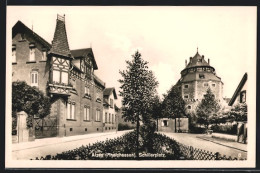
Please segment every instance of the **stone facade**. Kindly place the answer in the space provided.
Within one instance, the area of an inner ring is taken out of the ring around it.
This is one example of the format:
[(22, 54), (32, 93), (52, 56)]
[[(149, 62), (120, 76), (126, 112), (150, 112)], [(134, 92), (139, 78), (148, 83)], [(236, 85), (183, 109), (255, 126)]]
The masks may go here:
[(94, 74), (94, 70), (98, 69), (92, 49), (90, 48), (75, 50), (71, 50), (69, 49), (65, 26), (65, 17), (58, 15), (55, 32), (52, 44), (50, 44), (22, 23), (23, 22), (18, 21), (13, 28), (12, 35), (12, 49), (13, 53), (12, 74), (12, 81), (24, 81), (28, 84), (36, 87), (51, 98), (52, 105), (51, 109), (51, 113), (47, 118), (52, 119), (49, 124), (43, 124), (44, 127), (40, 127), (42, 130), (51, 128), (57, 130), (57, 136), (66, 136), (96, 132), (102, 132), (103, 128), (103, 91), (105, 88), (105, 83)]

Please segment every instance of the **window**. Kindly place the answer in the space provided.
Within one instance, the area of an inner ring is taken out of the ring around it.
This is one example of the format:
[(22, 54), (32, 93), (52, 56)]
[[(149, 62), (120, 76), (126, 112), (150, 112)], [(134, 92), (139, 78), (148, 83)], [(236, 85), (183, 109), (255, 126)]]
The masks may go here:
[(90, 91), (89, 87), (85, 86), (85, 93), (86, 95), (90, 95)]
[(62, 71), (61, 74), (61, 82), (65, 84), (68, 84), (68, 72), (66, 72)]
[(189, 104), (187, 108), (190, 109), (191, 109), (191, 106)]
[(14, 44), (12, 47), (12, 63), (16, 63), (16, 46)]
[(100, 110), (96, 110), (96, 117), (95, 121), (100, 121)]
[(168, 127), (168, 120), (163, 120), (162, 123), (163, 128), (164, 127)]
[(114, 124), (114, 114), (112, 114), (112, 124)]
[(86, 121), (90, 121), (90, 108), (87, 106), (85, 106), (84, 109), (84, 120)]
[(184, 95), (184, 98), (187, 99), (189, 98), (189, 95)]
[(31, 71), (31, 86), (37, 86), (38, 88), (38, 72), (37, 71), (33, 71), (32, 73)]
[(184, 88), (188, 88), (189, 86), (187, 83), (185, 86), (184, 84)]
[(205, 77), (205, 75), (203, 74), (199, 74), (199, 78), (202, 79), (206, 78)]
[(240, 103), (245, 103), (246, 101), (246, 90), (245, 90), (241, 92), (240, 93)]
[(108, 121), (107, 111), (105, 114), (105, 123), (109, 122)]
[(202, 59), (198, 59), (198, 62), (202, 62)]
[(30, 47), (30, 51), (29, 60), (30, 62), (35, 61), (35, 47)]
[(111, 123), (111, 114), (109, 112), (109, 118), (108, 122)]
[(61, 83), (60, 82), (60, 71), (54, 70), (53, 71), (53, 82)]
[(213, 87), (215, 87), (217, 85), (213, 83), (212, 86)]
[(110, 107), (113, 108), (113, 99), (110, 99)]
[(204, 83), (204, 87), (207, 87), (208, 85), (208, 83)]
[(42, 54), (42, 61), (48, 60), (47, 59), (47, 55), (46, 51), (43, 51)]
[(67, 119), (75, 119), (75, 102), (68, 102), (67, 105)]
[(53, 82), (60, 83), (68, 84), (68, 72), (65, 71), (53, 70)]

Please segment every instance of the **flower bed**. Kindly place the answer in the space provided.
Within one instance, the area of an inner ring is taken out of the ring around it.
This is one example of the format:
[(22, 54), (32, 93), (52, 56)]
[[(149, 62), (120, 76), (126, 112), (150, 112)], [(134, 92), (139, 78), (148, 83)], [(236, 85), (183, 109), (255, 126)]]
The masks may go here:
[[(136, 135), (135, 131), (126, 134), (122, 136), (117, 138), (95, 143), (91, 145), (82, 146), (73, 150), (66, 151), (58, 154), (54, 156), (49, 155), (40, 158), (40, 160), (136, 160), (135, 154), (136, 148), (135, 149), (136, 143)], [(144, 142), (140, 137), (139, 142), (139, 160), (177, 160), (185, 158), (181, 154), (179, 146), (176, 141), (164, 135), (155, 133), (153, 137), (153, 141), (152, 150), (154, 152), (146, 153), (146, 146), (143, 145)], [(39, 160), (37, 157), (36, 160)]]

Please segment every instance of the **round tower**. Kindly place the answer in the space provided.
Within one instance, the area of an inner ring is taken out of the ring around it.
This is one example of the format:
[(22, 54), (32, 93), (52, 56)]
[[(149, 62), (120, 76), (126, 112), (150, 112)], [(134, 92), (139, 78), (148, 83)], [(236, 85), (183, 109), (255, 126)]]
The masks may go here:
[(185, 63), (185, 67), (181, 72), (181, 77), (178, 82), (177, 84), (181, 89), (181, 93), (183, 98), (187, 104), (187, 109), (193, 110), (198, 102), (202, 100), (203, 96), (205, 95), (208, 88), (212, 88), (211, 89), (215, 97), (218, 101), (222, 101), (223, 97), (222, 98), (223, 88), (223, 83), (221, 80), (221, 78), (216, 75), (215, 68), (210, 65), (210, 61), (208, 58), (208, 63), (205, 59), (203, 54), (202, 57), (198, 52), (198, 48), (195, 56), (191, 57), (189, 62), (188, 65), (186, 60)]

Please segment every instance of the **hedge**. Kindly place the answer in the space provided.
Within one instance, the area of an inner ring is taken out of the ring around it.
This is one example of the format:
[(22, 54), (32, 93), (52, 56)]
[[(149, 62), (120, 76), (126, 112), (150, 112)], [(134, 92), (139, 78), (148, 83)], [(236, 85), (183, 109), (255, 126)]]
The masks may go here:
[[(113, 139), (108, 139), (105, 141), (97, 142), (91, 145), (82, 146), (78, 148), (60, 153), (53, 156), (49, 155), (39, 158), (38, 157), (34, 160), (136, 160), (135, 154), (136, 148), (135, 149), (136, 143), (136, 135), (135, 131), (126, 134), (120, 137)], [(144, 144), (143, 138), (139, 140), (139, 147), (140, 145), (139, 151), (140, 155), (139, 160), (177, 160), (185, 158), (181, 154), (180, 148), (176, 141), (164, 135), (155, 133), (153, 137), (153, 146), (152, 144), (153, 152), (148, 154), (146, 151), (146, 146), (142, 145)]]

